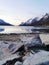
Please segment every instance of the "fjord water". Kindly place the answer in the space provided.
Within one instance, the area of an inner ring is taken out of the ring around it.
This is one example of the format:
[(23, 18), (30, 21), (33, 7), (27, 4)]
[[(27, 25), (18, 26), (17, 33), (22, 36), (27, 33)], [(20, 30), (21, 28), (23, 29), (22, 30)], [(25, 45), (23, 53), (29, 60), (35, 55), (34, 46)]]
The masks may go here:
[[(31, 33), (31, 29), (33, 29), (33, 26), (29, 27), (31, 26), (0, 26), (0, 33), (8, 33), (6, 34), (11, 33)], [(4, 31), (1, 30), (2, 28), (3, 30)]]
[(47, 32), (48, 31), (49, 33), (49, 27), (39, 27), (27, 26), (0, 26), (0, 33), (4, 33), (4, 34), (8, 33), (6, 34), (11, 33), (36, 33)]

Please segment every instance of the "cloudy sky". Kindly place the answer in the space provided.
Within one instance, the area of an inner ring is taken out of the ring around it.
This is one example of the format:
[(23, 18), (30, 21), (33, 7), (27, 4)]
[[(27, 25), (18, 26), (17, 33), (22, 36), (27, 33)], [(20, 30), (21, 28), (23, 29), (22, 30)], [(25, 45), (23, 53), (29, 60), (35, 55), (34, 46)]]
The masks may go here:
[(17, 25), (22, 22), (25, 21), (30, 18), (34, 18), (34, 17), (42, 15), (48, 12), (49, 14), (49, 0), (0, 0), (0, 19), (6, 20), (5, 21), (15, 25)]

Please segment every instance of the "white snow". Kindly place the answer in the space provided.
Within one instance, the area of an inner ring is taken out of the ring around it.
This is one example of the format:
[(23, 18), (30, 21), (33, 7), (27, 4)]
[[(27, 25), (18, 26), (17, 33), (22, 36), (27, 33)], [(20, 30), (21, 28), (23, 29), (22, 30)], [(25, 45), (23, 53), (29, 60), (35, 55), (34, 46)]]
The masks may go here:
[(20, 62), (16, 62), (15, 65), (22, 65), (22, 63)]

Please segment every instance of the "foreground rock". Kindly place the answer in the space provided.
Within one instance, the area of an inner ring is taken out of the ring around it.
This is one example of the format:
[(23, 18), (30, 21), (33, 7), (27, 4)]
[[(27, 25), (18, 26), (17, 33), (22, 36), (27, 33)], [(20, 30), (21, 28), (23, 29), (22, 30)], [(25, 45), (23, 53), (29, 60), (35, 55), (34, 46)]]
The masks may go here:
[(4, 64), (1, 65), (13, 65), (18, 61), (22, 62), (23, 61), (21, 57), (19, 58), (15, 58), (11, 60), (7, 60)]
[(15, 65), (23, 65), (22, 62), (16, 62)]
[(39, 35), (38, 35), (33, 38), (29, 40), (31, 41), (25, 44), (29, 47), (36, 46), (42, 46), (42, 42), (39, 36)]
[[(26, 36), (22, 38), (21, 37), (21, 42), (19, 43), (11, 43), (8, 48), (11, 53), (13, 54), (17, 52), (17, 51), (21, 52), (22, 51), (24, 51), (25, 47), (28, 48), (34, 46), (42, 46), (42, 42), (39, 36), (40, 35), (37, 35), (33, 37), (26, 37)], [(22, 49), (22, 47), (23, 47), (23, 48)], [(20, 50), (20, 49), (21, 49), (22, 50)]]
[(25, 55), (22, 59), (22, 57), (16, 58), (14, 58), (10, 60), (10, 59), (0, 65), (43, 65), (41, 64), (45, 65), (49, 65), (49, 52), (41, 50), (39, 50), (41, 51), (35, 54), (30, 53)]
[(49, 61), (45, 62), (44, 62), (36, 65), (49, 65)]
[[(41, 49), (41, 51), (37, 53), (34, 55), (31, 54), (29, 57), (27, 57), (23, 63), (23, 65), (40, 65), (41, 64), (42, 65), (43, 62), (43, 64), (44, 65), (44, 61), (45, 62), (49, 61), (49, 52), (45, 51), (42, 51)], [(45, 64), (46, 65), (46, 62)], [(48, 65), (48, 64), (47, 63), (47, 65)]]
[[(1, 65), (36, 65), (36, 64), (41, 64), (41, 63), (44, 63), (46, 62), (49, 61), (49, 52), (48, 51), (49, 51), (49, 45), (46, 45), (42, 43), (41, 39), (40, 38), (38, 34), (32, 36), (32, 35), (24, 35), (25, 36), (21, 35), (18, 39), (20, 39), (15, 42), (10, 41), (9, 43), (8, 41), (4, 41), (4, 42), (2, 41), (2, 42), (0, 42), (0, 48), (2, 51), (0, 55), (3, 55), (4, 54), (4, 56), (2, 57), (2, 60), (4, 60), (4, 62), (0, 62)], [(43, 50), (46, 50), (46, 51), (43, 51)], [(6, 56), (6, 58), (4, 58)], [(2, 52), (4, 52), (2, 53)], [(4, 54), (5, 53), (5, 54)], [(9, 55), (9, 56), (8, 55)], [(8, 56), (8, 57), (7, 56)], [(4, 60), (5, 59), (5, 60)]]

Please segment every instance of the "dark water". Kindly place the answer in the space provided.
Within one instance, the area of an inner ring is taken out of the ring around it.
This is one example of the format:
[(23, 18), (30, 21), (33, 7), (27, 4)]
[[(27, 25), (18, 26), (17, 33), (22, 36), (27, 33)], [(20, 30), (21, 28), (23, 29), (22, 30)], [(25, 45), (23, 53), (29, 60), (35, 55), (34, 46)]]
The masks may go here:
[(0, 28), (0, 32), (4, 31), (4, 29), (2, 28)]

